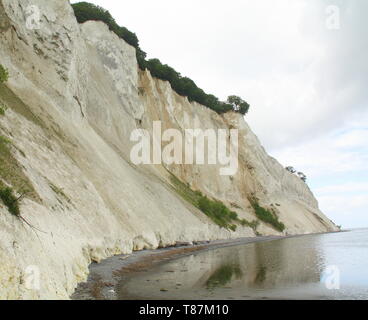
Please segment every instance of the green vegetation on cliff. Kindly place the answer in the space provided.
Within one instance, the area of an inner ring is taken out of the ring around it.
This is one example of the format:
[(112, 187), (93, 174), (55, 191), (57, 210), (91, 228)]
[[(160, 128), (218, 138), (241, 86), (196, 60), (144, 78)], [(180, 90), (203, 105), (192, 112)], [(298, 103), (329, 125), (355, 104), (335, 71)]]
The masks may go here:
[(260, 206), (257, 199), (253, 197), (250, 201), (253, 208), (257, 217), (262, 221), (266, 223), (271, 225), (274, 229), (281, 232), (285, 230), (285, 225), (281, 222), (279, 220), (277, 216), (273, 210), (271, 211)]
[(187, 201), (200, 210), (205, 214), (214, 222), (221, 227), (234, 231), (237, 229), (236, 223), (243, 226), (247, 226), (251, 228), (256, 231), (258, 225), (258, 221), (249, 222), (244, 219), (239, 220), (237, 213), (229, 209), (220, 201), (213, 199), (211, 199), (204, 195), (199, 191), (194, 191), (186, 184), (181, 181), (175, 176), (171, 174), (171, 181), (177, 193), (183, 197)]
[(178, 194), (182, 196), (186, 200), (205, 214), (214, 222), (221, 227), (234, 231), (236, 230), (235, 222), (239, 222), (237, 214), (235, 212), (231, 211), (221, 202), (217, 200), (212, 200), (205, 196), (199, 191), (194, 191), (187, 185), (171, 174), (171, 181)]
[(9, 76), (8, 70), (0, 64), (0, 83), (6, 82), (8, 80)]
[(2, 105), (0, 105), (0, 116), (4, 116), (5, 115), (6, 107)]
[[(39, 198), (31, 183), (24, 173), (21, 166), (16, 159), (13, 154), (11, 149), (12, 145), (11, 141), (5, 137), (0, 135), (0, 189), (2, 190), (6, 189), (9, 185), (13, 187), (20, 193), (26, 193), (28, 198), (39, 201)], [(20, 153), (22, 151), (18, 150)]]
[[(26, 157), (25, 153), (4, 135), (8, 132), (0, 124), (0, 190), (10, 186), (18, 193), (22, 194), (26, 194), (27, 198), (40, 202), (40, 199), (31, 182), (24, 172), (24, 168), (21, 163), (19, 163), (16, 157), (17, 152), (19, 156)], [(6, 116), (7, 111), (17, 112), (29, 120), (34, 122), (36, 124), (40, 123), (37, 117), (35, 117), (28, 107), (4, 84), (0, 84), (0, 106), (4, 113), (0, 112), (2, 117)], [(12, 134), (7, 134), (8, 138)]]
[(0, 193), (0, 198), (11, 214), (19, 216), (19, 208), (17, 198), (14, 196), (13, 191), (10, 187), (8, 187), (3, 183), (1, 178), (5, 177), (10, 173), (5, 169), (8, 169), (6, 163), (7, 159), (11, 156), (9, 148), (11, 142), (6, 138), (0, 135)]
[(142, 70), (148, 69), (154, 77), (170, 82), (172, 88), (180, 95), (185, 96), (191, 101), (197, 102), (211, 109), (220, 114), (230, 111), (234, 111), (245, 115), (249, 109), (249, 104), (237, 96), (230, 96), (226, 102), (220, 101), (216, 96), (206, 93), (196, 85), (194, 81), (182, 75), (174, 69), (166, 64), (161, 63), (160, 59), (154, 59), (146, 60), (147, 54), (140, 48), (138, 39), (135, 33), (131, 32), (127, 28), (119, 26), (109, 12), (103, 8), (87, 2), (80, 2), (72, 5), (78, 22), (83, 23), (90, 20), (103, 22), (118, 36), (134, 47), (136, 50), (137, 59), (139, 66)]
[(3, 188), (0, 188), (0, 198), (4, 204), (8, 209), (11, 214), (19, 217), (20, 215), (19, 205), (18, 198), (13, 194), (13, 190), (11, 188), (7, 187)]

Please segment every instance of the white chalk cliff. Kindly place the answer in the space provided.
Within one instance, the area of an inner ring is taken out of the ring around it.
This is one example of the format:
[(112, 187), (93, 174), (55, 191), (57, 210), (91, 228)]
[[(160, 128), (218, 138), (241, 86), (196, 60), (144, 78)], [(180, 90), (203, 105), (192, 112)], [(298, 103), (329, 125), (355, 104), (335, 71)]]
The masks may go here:
[[(20, 206), (22, 216), (40, 231), (31, 228), (14, 215), (0, 202), (0, 299), (68, 299), (78, 283), (86, 279), (90, 263), (117, 254), (172, 245), (179, 241), (194, 241), (256, 236), (251, 228), (239, 226), (235, 232), (220, 227), (177, 193), (170, 180), (171, 172), (194, 190), (199, 190), (210, 197), (222, 201), (242, 218), (251, 221), (257, 219), (248, 199), (250, 195), (258, 197), (261, 206), (273, 208), (286, 227), (285, 234), (299, 234), (337, 230), (336, 226), (319, 210), (317, 201), (305, 183), (287, 171), (274, 159), (267, 154), (240, 114), (234, 113), (220, 115), (175, 93), (168, 83), (152, 77), (149, 72), (140, 71), (137, 65), (135, 49), (109, 31), (107, 26), (101, 22), (87, 22), (79, 26), (68, 0), (0, 0), (0, 63), (9, 70), (9, 80), (0, 86), (0, 104), (7, 106), (6, 115), (0, 117), (0, 135), (11, 141), (11, 155), (16, 174), (0, 176), (2, 182), (17, 189), (15, 175), (32, 188), (32, 196), (24, 197)], [(134, 165), (130, 160), (130, 151), (134, 143), (130, 141), (131, 132), (136, 128), (151, 129), (155, 120), (162, 120), (163, 129), (210, 128), (239, 128), (239, 170), (234, 176), (220, 176), (219, 165)], [(37, 5), (41, 10), (40, 29), (27, 29), (26, 10), (29, 5)], [(26, 278), (29, 266), (37, 266), (40, 271), (40, 290), (28, 289)], [(281, 234), (267, 224), (261, 223), (257, 231), (264, 235)]]

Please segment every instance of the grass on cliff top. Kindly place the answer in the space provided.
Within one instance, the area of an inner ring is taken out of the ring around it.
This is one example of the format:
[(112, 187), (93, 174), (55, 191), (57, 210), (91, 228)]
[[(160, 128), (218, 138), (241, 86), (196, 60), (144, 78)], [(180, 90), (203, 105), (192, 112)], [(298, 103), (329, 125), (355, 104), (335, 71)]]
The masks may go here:
[(140, 48), (139, 40), (136, 34), (124, 27), (119, 25), (108, 10), (94, 4), (83, 1), (72, 4), (76, 18), (79, 23), (83, 23), (87, 21), (101, 21), (105, 23), (111, 31), (131, 45), (136, 48), (136, 56), (139, 67), (142, 71), (148, 69), (153, 77), (169, 82), (173, 90), (181, 96), (187, 97), (190, 102), (194, 101), (220, 114), (228, 112), (237, 112), (245, 115), (249, 109), (249, 104), (237, 96), (229, 96), (227, 101), (221, 101), (212, 94), (208, 94), (203, 90), (197, 86), (195, 82), (187, 77), (184, 77), (174, 69), (166, 64), (161, 63), (160, 59), (147, 59), (147, 53)]
[(217, 200), (211, 199), (205, 196), (199, 191), (194, 191), (186, 184), (181, 181), (175, 176), (171, 173), (171, 181), (175, 189), (180, 196), (187, 201), (200, 210), (205, 214), (214, 222), (221, 227), (228, 229), (232, 231), (235, 231), (237, 227), (235, 223), (239, 223), (243, 226), (248, 226), (253, 228), (257, 228), (258, 222), (249, 222), (244, 219), (240, 220), (236, 212), (229, 210), (222, 202)]
[(253, 198), (249, 200), (253, 208), (258, 219), (270, 225), (276, 230), (281, 232), (285, 230), (285, 225), (281, 222), (279, 220), (277, 216), (273, 210), (269, 210), (260, 206), (257, 199)]

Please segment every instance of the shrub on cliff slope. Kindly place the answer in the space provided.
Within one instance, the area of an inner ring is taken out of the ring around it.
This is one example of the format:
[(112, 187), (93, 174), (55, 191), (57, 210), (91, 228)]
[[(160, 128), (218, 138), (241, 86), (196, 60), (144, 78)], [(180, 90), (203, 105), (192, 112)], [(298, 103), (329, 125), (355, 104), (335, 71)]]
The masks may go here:
[(2, 105), (0, 105), (0, 116), (4, 116), (5, 115), (6, 107)]
[(179, 195), (180, 195), (187, 201), (199, 209), (205, 214), (214, 222), (221, 227), (229, 230), (236, 231), (237, 226), (233, 223), (241, 223), (241, 220), (238, 219), (238, 215), (234, 212), (229, 210), (221, 201), (210, 199), (202, 194), (200, 191), (194, 191), (187, 185), (181, 181), (175, 176), (171, 174), (171, 181)]
[(0, 83), (6, 82), (8, 80), (9, 74), (7, 69), (0, 64)]
[(11, 188), (7, 187), (0, 189), (0, 198), (4, 204), (8, 209), (10, 213), (16, 216), (20, 216), (20, 213), (18, 199), (13, 193), (13, 191)]
[(241, 104), (235, 104), (231, 95), (228, 102), (223, 102), (213, 95), (206, 93), (196, 85), (194, 81), (186, 77), (184, 77), (170, 66), (161, 63), (160, 59), (154, 59), (146, 60), (146, 53), (140, 48), (138, 39), (135, 33), (131, 32), (127, 28), (119, 26), (109, 12), (103, 8), (87, 2), (80, 2), (72, 5), (78, 22), (83, 23), (90, 20), (101, 21), (108, 25), (109, 29), (136, 49), (136, 54), (139, 67), (143, 70), (148, 69), (153, 76), (162, 80), (168, 81), (173, 89), (180, 95), (188, 97), (189, 101), (195, 101), (211, 109), (220, 114), (230, 111), (234, 111), (244, 115), (248, 112), (249, 106), (245, 101), (238, 97), (237, 101), (241, 101)]
[(198, 205), (199, 209), (212, 219), (215, 222), (222, 227), (231, 229), (232, 231), (236, 231), (236, 226), (230, 223), (233, 221), (237, 221), (238, 217), (236, 213), (228, 209), (222, 202), (208, 199), (206, 196), (202, 196), (199, 198)]
[(258, 218), (262, 221), (271, 225), (276, 230), (281, 232), (285, 230), (285, 225), (281, 222), (279, 220), (276, 214), (273, 212), (260, 206), (258, 202), (258, 200), (253, 198), (254, 199), (250, 199), (251, 204), (254, 210), (257, 217)]

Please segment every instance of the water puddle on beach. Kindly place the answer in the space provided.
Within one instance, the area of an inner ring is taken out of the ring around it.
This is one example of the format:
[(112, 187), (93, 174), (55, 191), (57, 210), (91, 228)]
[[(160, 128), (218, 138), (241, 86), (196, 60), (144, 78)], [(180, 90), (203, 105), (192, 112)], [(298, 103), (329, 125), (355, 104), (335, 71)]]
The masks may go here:
[(368, 230), (356, 230), (354, 231), (330, 234), (306, 236), (254, 243), (239, 246), (218, 248), (200, 252), (157, 265), (148, 271), (130, 275), (121, 279), (117, 287), (118, 299), (256, 299), (368, 299)]

